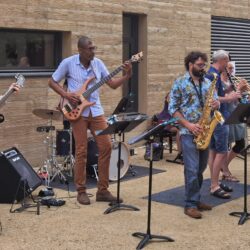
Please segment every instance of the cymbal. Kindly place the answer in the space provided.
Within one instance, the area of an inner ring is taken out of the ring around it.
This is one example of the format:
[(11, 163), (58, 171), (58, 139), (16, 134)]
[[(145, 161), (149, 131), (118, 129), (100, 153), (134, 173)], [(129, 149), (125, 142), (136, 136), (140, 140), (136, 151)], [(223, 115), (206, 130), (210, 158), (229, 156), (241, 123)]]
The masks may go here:
[(47, 109), (35, 109), (31, 112), (35, 115), (41, 118), (46, 119), (58, 120), (62, 119), (62, 115), (60, 111)]

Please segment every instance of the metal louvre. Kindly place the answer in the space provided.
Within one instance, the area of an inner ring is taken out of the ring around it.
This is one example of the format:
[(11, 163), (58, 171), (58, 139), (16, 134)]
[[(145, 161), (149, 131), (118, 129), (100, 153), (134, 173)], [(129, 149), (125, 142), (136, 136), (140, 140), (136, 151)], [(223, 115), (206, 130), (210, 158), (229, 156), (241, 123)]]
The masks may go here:
[(250, 20), (246, 19), (237, 19), (221, 17), (217, 17), (213, 16), (211, 26), (211, 53), (216, 50), (220, 49), (224, 49), (230, 53), (232, 60), (236, 62), (236, 75), (243, 77), (250, 81)]

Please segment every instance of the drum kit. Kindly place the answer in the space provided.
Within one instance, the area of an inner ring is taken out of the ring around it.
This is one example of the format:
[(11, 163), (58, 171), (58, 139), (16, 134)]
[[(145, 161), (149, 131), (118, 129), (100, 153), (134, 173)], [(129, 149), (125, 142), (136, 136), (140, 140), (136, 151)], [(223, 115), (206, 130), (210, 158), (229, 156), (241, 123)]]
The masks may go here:
[[(44, 109), (33, 109), (33, 114), (39, 117), (48, 121), (46, 125), (37, 127), (37, 132), (46, 133), (46, 139), (43, 141), (46, 146), (46, 154), (47, 158), (44, 162), (43, 166), (39, 169), (38, 173), (45, 181), (47, 186), (50, 186), (50, 182), (54, 180), (57, 176), (61, 182), (68, 183), (68, 179), (64, 175), (73, 176), (73, 168), (74, 164), (73, 149), (73, 138), (71, 129), (57, 129), (52, 124), (53, 120), (54, 121), (62, 120), (62, 113), (56, 110)], [(54, 135), (54, 131), (56, 131), (56, 136)]]
[[(75, 160), (74, 156), (75, 152), (75, 144), (72, 131), (69, 125), (66, 129), (57, 129), (53, 125), (53, 121), (63, 120), (61, 112), (56, 110), (48, 109), (33, 109), (33, 114), (43, 119), (47, 120), (47, 125), (37, 127), (37, 132), (46, 134), (46, 139), (43, 141), (46, 146), (46, 155), (47, 159), (44, 161), (43, 166), (39, 169), (38, 173), (45, 181), (47, 186), (50, 186), (51, 180), (52, 182), (57, 176), (61, 182), (67, 183), (67, 179), (65, 176), (73, 177), (73, 172)], [(87, 162), (86, 166), (88, 175), (97, 179), (98, 181), (98, 150), (97, 145), (92, 135), (88, 132), (88, 147)], [(117, 173), (118, 163), (118, 144), (116, 140), (112, 138), (112, 149), (110, 163), (110, 170), (109, 177), (110, 181), (117, 181), (118, 179)], [(122, 141), (121, 150), (120, 172), (121, 171), (120, 179), (123, 178), (129, 169), (130, 163), (130, 153), (126, 144)]]

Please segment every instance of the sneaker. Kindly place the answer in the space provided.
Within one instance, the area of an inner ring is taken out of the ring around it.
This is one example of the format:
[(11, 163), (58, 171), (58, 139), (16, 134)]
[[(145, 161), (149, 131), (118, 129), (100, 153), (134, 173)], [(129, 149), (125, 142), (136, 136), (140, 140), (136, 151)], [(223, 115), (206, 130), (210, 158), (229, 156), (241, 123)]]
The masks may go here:
[(198, 210), (201, 211), (207, 211), (212, 210), (212, 206), (201, 202), (199, 202), (197, 206)]
[(202, 214), (199, 212), (197, 208), (189, 207), (191, 208), (186, 208), (184, 209), (184, 213), (192, 218), (199, 219), (203, 218), (202, 217)]
[[(96, 196), (96, 201), (107, 202), (115, 202), (117, 201), (117, 197), (113, 196), (108, 190), (104, 191), (97, 191)], [(119, 203), (122, 203), (123, 201), (124, 200), (120, 198), (119, 201)]]
[(85, 193), (78, 193), (77, 198), (77, 200), (80, 204), (85, 205), (89, 205), (90, 204), (90, 200), (87, 194)]

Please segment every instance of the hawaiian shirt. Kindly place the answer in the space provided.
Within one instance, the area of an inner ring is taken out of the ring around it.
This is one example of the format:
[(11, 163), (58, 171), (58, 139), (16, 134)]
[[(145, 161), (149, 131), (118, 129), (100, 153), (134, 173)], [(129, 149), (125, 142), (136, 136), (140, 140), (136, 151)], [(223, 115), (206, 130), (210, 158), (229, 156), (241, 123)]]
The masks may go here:
[[(170, 92), (170, 98), (169, 105), (168, 109), (170, 114), (173, 115), (177, 110), (181, 113), (185, 119), (192, 123), (197, 123), (201, 117), (203, 109), (201, 105), (201, 101), (198, 96), (198, 94), (191, 80), (192, 79), (188, 71), (185, 74), (174, 81), (172, 88)], [(205, 105), (206, 98), (211, 82), (208, 78), (204, 78), (201, 82), (201, 90), (202, 96), (201, 94), (203, 104)], [(180, 134), (191, 134), (191, 132), (186, 128), (180, 125)], [(214, 98), (217, 99), (217, 96), (215, 92)], [(196, 88), (199, 92), (199, 86), (196, 86)]]

